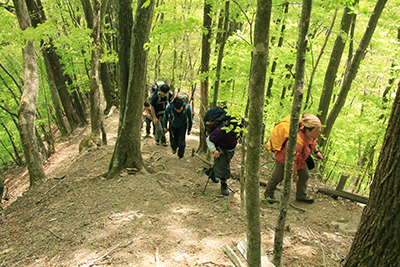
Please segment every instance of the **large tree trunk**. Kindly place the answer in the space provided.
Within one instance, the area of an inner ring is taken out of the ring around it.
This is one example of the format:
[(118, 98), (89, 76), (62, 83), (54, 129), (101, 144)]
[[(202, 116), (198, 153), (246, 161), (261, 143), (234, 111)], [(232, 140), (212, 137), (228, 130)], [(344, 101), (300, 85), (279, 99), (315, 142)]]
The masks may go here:
[[(107, 178), (112, 178), (118, 175), (120, 171), (123, 167), (133, 167), (142, 172), (144, 167), (140, 149), (141, 142), (140, 138), (142, 111), (143, 105), (138, 103), (138, 99), (143, 99), (145, 98), (147, 58), (148, 54), (144, 49), (144, 45), (148, 42), (152, 20), (155, 0), (151, 0), (149, 5), (143, 8), (142, 7), (146, 0), (138, 0), (135, 19), (132, 31), (132, 35), (130, 59), (130, 71), (128, 87), (126, 91), (125, 102), (121, 104), (121, 108), (124, 104), (124, 110), (122, 118), (120, 114), (120, 122), (118, 132), (118, 136), (111, 161)], [(121, 3), (116, 12), (120, 17), (116, 24), (126, 22), (122, 20), (123, 10), (129, 8)]]
[(282, 191), (280, 209), (277, 221), (277, 224), (275, 232), (274, 251), (274, 257), (273, 262), (277, 267), (281, 266), (281, 262), (283, 247), (284, 230), (288, 211), (291, 188), (292, 178), (298, 131), (298, 125), (304, 92), (304, 81), (305, 63), (307, 44), (307, 37), (309, 26), (311, 10), (312, 10), (312, 0), (303, 0), (302, 11), (300, 23), (299, 34), (297, 45), (297, 52), (295, 72), (295, 76), (294, 95), (291, 114), (290, 128), (289, 137), (287, 145), (287, 151), (285, 163), (284, 178), (284, 187)]
[(358, 48), (353, 59), (349, 69), (347, 69), (344, 79), (343, 84), (336, 102), (330, 113), (326, 122), (326, 127), (324, 127), (321, 134), (326, 138), (321, 138), (319, 141), (319, 146), (324, 147), (332, 129), (336, 119), (345, 103), (346, 99), (352, 83), (356, 75), (361, 61), (364, 56), (364, 54), (369, 43), (375, 30), (378, 20), (387, 1), (388, 0), (378, 0), (378, 1), (372, 14), (366, 30)]
[(255, 25), (253, 53), (249, 91), (249, 134), (247, 140), (248, 148), (246, 166), (246, 209), (247, 231), (248, 246), (247, 265), (253, 267), (261, 266), (261, 248), (260, 221), (259, 186), (259, 176), (262, 130), (264, 99), (266, 77), (266, 71), (268, 62), (269, 42), (269, 32), (272, 4), (272, 0), (258, 0)]
[(211, 4), (206, 0), (204, 1), (203, 24), (203, 31), (205, 31), (202, 36), (202, 44), (201, 67), (201, 71), (200, 69), (202, 79), (201, 80), (201, 90), (200, 95), (201, 99), (200, 108), (200, 138), (199, 147), (196, 153), (201, 153), (206, 154), (207, 150), (206, 138), (204, 134), (205, 127), (202, 123), (206, 112), (208, 109), (208, 97), (209, 75), (209, 70), (210, 54), (211, 50), (210, 45), (210, 41), (212, 34), (211, 27), (212, 23), (212, 19), (210, 15), (212, 8)]
[(369, 201), (364, 211), (356, 234), (353, 243), (345, 261), (344, 260), (343, 267), (360, 266), (399, 266), (400, 260), (400, 255), (398, 250), (400, 238), (400, 231), (398, 225), (400, 218), (400, 182), (399, 178), (400, 168), (400, 144), (399, 140), (400, 132), (400, 84), (399, 82), (396, 96), (382, 146), (381, 151), (376, 168), (374, 180), (371, 186)]
[[(43, 181), (46, 177), (42, 165), (42, 159), (39, 153), (38, 148), (35, 131), (35, 120), (39, 86), (38, 81), (38, 71), (34, 46), (30, 40), (23, 49), (24, 65), (24, 80), (25, 80), (23, 92), (18, 110), (20, 134), (30, 179), (30, 187), (34, 186), (37, 182)], [(21, 30), (25, 30), (31, 26), (30, 18), (26, 4), (24, 0), (13, 0)]]

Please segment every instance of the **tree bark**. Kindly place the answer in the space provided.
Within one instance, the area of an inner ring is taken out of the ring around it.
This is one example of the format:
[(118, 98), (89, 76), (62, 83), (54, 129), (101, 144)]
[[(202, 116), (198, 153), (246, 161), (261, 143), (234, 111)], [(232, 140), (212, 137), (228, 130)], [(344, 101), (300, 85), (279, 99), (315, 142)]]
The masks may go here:
[[(51, 37), (50, 40), (44, 48), (43, 53), (44, 58), (47, 58), (47, 60), (50, 64), (53, 72), (53, 80), (55, 81), (59, 95), (67, 117), (71, 131), (77, 128), (79, 124), (79, 119), (72, 105), (71, 99), (69, 95), (63, 75), (63, 71), (60, 64), (58, 55), (56, 54)], [(32, 22), (33, 27), (36, 28), (40, 23), (44, 23), (47, 20), (45, 16), (43, 8), (40, 1), (37, 4), (35, 0), (26, 0), (27, 6), (29, 11), (31, 15), (30, 17)], [(47, 69), (47, 64), (46, 66), (47, 72), (49, 73), (51, 69)]]
[[(112, 178), (118, 175), (120, 171), (123, 167), (131, 167), (143, 171), (144, 166), (140, 150), (141, 141), (140, 136), (143, 104), (138, 104), (137, 100), (145, 98), (147, 58), (148, 54), (144, 47), (149, 39), (150, 31), (152, 20), (155, 0), (151, 0), (148, 6), (141, 7), (146, 3), (146, 0), (138, 0), (135, 20), (132, 31), (132, 35), (130, 59), (130, 73), (128, 86), (125, 99), (123, 117), (120, 116), (120, 124), (116, 143), (111, 161), (107, 178)], [(128, 7), (121, 4), (118, 8), (125, 9)], [(121, 14), (122, 10), (117, 10), (117, 13)], [(125, 23), (125, 21), (119, 21), (116, 23)]]
[(64, 137), (68, 135), (67, 127), (66, 127), (62, 113), (62, 110), (57, 92), (57, 88), (53, 73), (52, 67), (50, 63), (46, 52), (44, 50), (43, 52), (43, 56), (45, 64), (47, 75), (49, 87), (50, 89), (53, 106), (55, 111), (56, 119), (57, 126), (59, 130), (62, 137)]
[(220, 83), (220, 79), (222, 64), (224, 50), (225, 44), (229, 36), (229, 22), (230, 24), (229, 17), (230, 14), (229, 9), (230, 1), (226, 1), (225, 4), (225, 13), (224, 26), (223, 33), (219, 41), (220, 42), (216, 44), (220, 47), (218, 47), (218, 54), (216, 70), (216, 76), (214, 84), (213, 100), (212, 104), (210, 108), (215, 107), (217, 104), (219, 88)]
[[(319, 102), (318, 112), (318, 116), (322, 124), (325, 124), (326, 118), (328, 113), (332, 95), (338, 69), (346, 43), (346, 39), (342, 37), (343, 35), (339, 33), (337, 36), (331, 55), (330, 59), (325, 76), (323, 87), (321, 95)], [(344, 10), (341, 22), (341, 27), (340, 32), (348, 35), (352, 20), (353, 13), (349, 11), (351, 11), (347, 6)]]
[(261, 249), (259, 193), (259, 176), (262, 129), (266, 72), (268, 62), (269, 44), (269, 31), (271, 15), (272, 0), (258, 0), (255, 24), (253, 56), (249, 89), (249, 120), (247, 144), (248, 148), (246, 166), (246, 209), (247, 231), (248, 248), (247, 261), (247, 266), (261, 266)]
[(2, 207), (2, 202), (1, 202), (3, 195), (4, 190), (5, 178), (1, 167), (0, 170), (0, 210), (4, 209)]
[(90, 84), (90, 99), (91, 121), (91, 138), (98, 146), (100, 138), (102, 121), (101, 105), (100, 90), (100, 63), (102, 47), (101, 37), (102, 35), (104, 18), (107, 6), (108, 0), (93, 0), (93, 32), (92, 30), (93, 45), (94, 49), (92, 51), (91, 63)]
[(399, 83), (395, 99), (379, 157), (375, 172), (374, 180), (371, 186), (369, 200), (361, 218), (360, 224), (349, 252), (344, 262), (341, 266), (345, 267), (358, 266), (398, 266), (400, 261), (400, 255), (398, 252), (400, 233), (398, 223), (400, 220), (400, 182), (399, 178), (400, 168), (400, 145), (399, 141), (400, 131), (400, 83)]
[[(37, 66), (34, 46), (32, 41), (28, 41), (23, 49), (24, 65), (24, 89), (21, 98), (20, 105), (18, 109), (19, 125), (21, 139), (30, 179), (30, 187), (31, 187), (47, 178), (46, 177), (42, 165), (42, 160), (38, 150), (38, 146), (35, 131), (35, 119), (38, 96), (39, 85), (38, 84), (38, 70)], [(31, 24), (28, 9), (24, 0), (13, 0), (21, 30), (25, 30), (31, 26)]]
[(358, 68), (368, 45), (369, 44), (376, 27), (378, 20), (387, 1), (388, 0), (378, 0), (378, 1), (372, 14), (366, 30), (358, 48), (355, 54), (349, 69), (347, 69), (344, 79), (343, 84), (336, 102), (330, 113), (326, 122), (326, 127), (323, 129), (321, 134), (326, 138), (320, 138), (319, 143), (320, 147), (324, 147), (332, 129), (336, 119), (345, 103), (347, 95), (351, 87), (351, 85), (357, 73)]
[(200, 107), (200, 138), (199, 147), (196, 153), (200, 153), (204, 154), (207, 153), (207, 149), (206, 138), (204, 134), (203, 135), (205, 128), (202, 122), (204, 118), (205, 114), (209, 107), (208, 100), (209, 72), (209, 68), (211, 47), (210, 42), (212, 34), (211, 27), (212, 23), (212, 19), (210, 15), (212, 8), (211, 4), (206, 0), (204, 1), (203, 22), (203, 27), (202, 44), (201, 67), (200, 74), (201, 78)]
[(282, 191), (280, 208), (275, 231), (274, 252), (274, 257), (273, 262), (277, 267), (281, 267), (281, 262), (283, 247), (284, 230), (288, 211), (294, 162), (298, 132), (298, 125), (304, 92), (304, 81), (305, 63), (307, 44), (307, 38), (312, 7), (312, 0), (303, 0), (302, 9), (297, 46), (296, 71), (295, 76), (294, 95), (291, 114), (289, 137), (287, 145), (287, 151), (285, 163), (284, 178), (284, 182), (283, 180), (284, 187)]

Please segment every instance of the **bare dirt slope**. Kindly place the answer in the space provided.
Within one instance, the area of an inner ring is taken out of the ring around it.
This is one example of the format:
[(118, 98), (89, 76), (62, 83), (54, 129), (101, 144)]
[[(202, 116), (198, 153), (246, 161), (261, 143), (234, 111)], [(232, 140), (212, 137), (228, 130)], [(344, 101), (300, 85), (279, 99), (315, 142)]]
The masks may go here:
[[(240, 182), (231, 178), (228, 183), (233, 192), (227, 197), (221, 197), (219, 184), (209, 184), (205, 195), (201, 195), (208, 178), (203, 172), (207, 165), (191, 154), (192, 148), (197, 148), (199, 130), (195, 128), (187, 140), (187, 151), (183, 160), (172, 154), (169, 147), (156, 146), (153, 138), (143, 138), (142, 144), (143, 158), (155, 173), (147, 175), (122, 173), (118, 179), (106, 180), (100, 176), (107, 171), (116, 138), (119, 115), (115, 112), (105, 120), (109, 140), (107, 146), (78, 152), (78, 144), (83, 137), (88, 136), (90, 128), (82, 129), (74, 136), (57, 144), (56, 152), (44, 166), (49, 180), (27, 192), (28, 180), (26, 169), (14, 169), (5, 173), (11, 200), (2, 204), (6, 207), (0, 218), (0, 266), (206, 266), (234, 266), (222, 249), (223, 244), (230, 246), (245, 264), (236, 246), (238, 242), (246, 238), (246, 223), (240, 212)], [(330, 197), (315, 193), (315, 188), (321, 186), (315, 177), (309, 184), (311, 194), (318, 200), (311, 205), (296, 202), (293, 197), (287, 220), (287, 229), (284, 245), (283, 266), (338, 266), (340, 260), (347, 254), (363, 208), (358, 204), (342, 199), (334, 200)], [(262, 247), (272, 260), (274, 231), (279, 206), (261, 202)], [(241, 156), (239, 148), (231, 164), (233, 175), (239, 173)], [(263, 156), (262, 177), (267, 180), (273, 167)], [(265, 191), (261, 187), (260, 196)]]

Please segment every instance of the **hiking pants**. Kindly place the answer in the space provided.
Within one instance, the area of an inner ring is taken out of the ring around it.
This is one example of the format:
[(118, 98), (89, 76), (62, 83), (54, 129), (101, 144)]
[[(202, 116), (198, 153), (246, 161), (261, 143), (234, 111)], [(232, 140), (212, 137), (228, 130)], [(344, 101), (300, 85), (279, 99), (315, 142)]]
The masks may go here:
[(158, 117), (159, 122), (158, 123), (155, 127), (155, 140), (161, 141), (163, 143), (167, 142), (166, 141), (165, 133), (163, 127), (163, 116), (159, 116), (161, 117)]
[(177, 150), (178, 148), (178, 157), (181, 158), (184, 156), (186, 144), (185, 140), (186, 134), (187, 125), (184, 125), (184, 126), (177, 128), (170, 126), (170, 130), (169, 128), (170, 133), (170, 137), (171, 149), (173, 150)]
[(219, 157), (217, 158), (214, 157), (214, 164), (213, 169), (215, 177), (220, 179), (222, 183), (223, 182), (227, 182), (225, 181), (230, 178), (231, 175), (230, 170), (230, 162), (235, 153), (235, 149), (230, 150), (218, 149), (221, 153)]
[[(148, 134), (149, 136), (151, 127), (152, 121), (152, 120), (147, 117), (145, 117), (146, 127), (146, 134)], [(153, 135), (154, 133), (154, 125), (153, 127)]]
[[(284, 177), (284, 165), (278, 161), (276, 159), (275, 161), (275, 168), (271, 178), (268, 182), (266, 188), (265, 196), (268, 197), (272, 197), (274, 196), (274, 192), (278, 184), (283, 181)], [(304, 199), (306, 196), (307, 182), (310, 176), (309, 171), (307, 164), (304, 164), (304, 169), (298, 170), (297, 172), (299, 176), (299, 179), (296, 184), (297, 189), (296, 194), (296, 198), (299, 199)]]

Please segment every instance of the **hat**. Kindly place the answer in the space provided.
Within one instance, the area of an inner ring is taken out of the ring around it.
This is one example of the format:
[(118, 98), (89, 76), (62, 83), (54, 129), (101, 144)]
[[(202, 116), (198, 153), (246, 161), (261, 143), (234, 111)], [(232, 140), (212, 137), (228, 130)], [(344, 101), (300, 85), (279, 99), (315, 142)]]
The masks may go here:
[(321, 126), (321, 122), (320, 122), (319, 118), (314, 115), (310, 114), (308, 114), (303, 118), (302, 119), (304, 126), (308, 128), (319, 127)]

